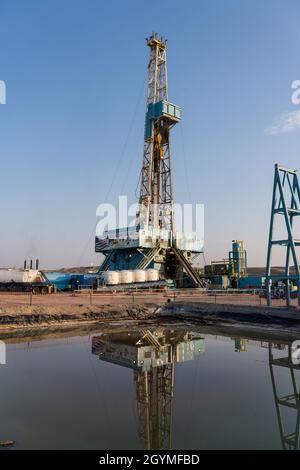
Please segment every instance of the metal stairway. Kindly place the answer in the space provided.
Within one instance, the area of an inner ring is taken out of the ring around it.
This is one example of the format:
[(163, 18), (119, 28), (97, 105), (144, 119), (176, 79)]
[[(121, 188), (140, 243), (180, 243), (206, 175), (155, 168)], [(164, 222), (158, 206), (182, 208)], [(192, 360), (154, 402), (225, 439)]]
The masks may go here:
[(158, 253), (159, 252), (161, 247), (159, 242), (157, 242), (154, 248), (151, 249), (148, 253), (138, 264), (136, 269), (146, 269), (146, 268)]
[(141, 330), (141, 331), (143, 334), (142, 340), (145, 338), (154, 346), (155, 350), (159, 352), (162, 348), (161, 344), (159, 342), (153, 333), (149, 330)]
[(189, 262), (178, 248), (174, 247), (172, 247), (172, 251), (175, 255), (178, 260), (182, 265), (184, 269), (189, 276), (195, 284), (197, 287), (201, 287), (204, 288), (205, 286), (204, 282), (203, 282)]
[(106, 271), (108, 270), (109, 266), (109, 262), (113, 256), (115, 252), (115, 250), (114, 249), (109, 252), (99, 269), (99, 272)]

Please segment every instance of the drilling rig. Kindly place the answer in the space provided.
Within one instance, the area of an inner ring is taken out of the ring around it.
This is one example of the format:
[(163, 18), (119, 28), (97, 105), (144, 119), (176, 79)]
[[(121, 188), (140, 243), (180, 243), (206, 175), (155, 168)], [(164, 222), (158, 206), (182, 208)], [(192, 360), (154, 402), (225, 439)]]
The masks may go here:
[(170, 102), (168, 97), (167, 52), (167, 41), (155, 34), (146, 39), (150, 51), (150, 57), (148, 67), (148, 78), (143, 157), (140, 179), (140, 186), (139, 205), (134, 226), (119, 228), (115, 230), (107, 231), (96, 237), (96, 251), (106, 255), (99, 271), (143, 270), (150, 268), (158, 270), (162, 279), (172, 279), (176, 281), (177, 286), (183, 287), (186, 282), (198, 287), (205, 287), (203, 282), (191, 264), (192, 260), (202, 252), (203, 241), (198, 239), (196, 232), (176, 232), (174, 224), (174, 207), (170, 137), (170, 131), (181, 119), (181, 108)]

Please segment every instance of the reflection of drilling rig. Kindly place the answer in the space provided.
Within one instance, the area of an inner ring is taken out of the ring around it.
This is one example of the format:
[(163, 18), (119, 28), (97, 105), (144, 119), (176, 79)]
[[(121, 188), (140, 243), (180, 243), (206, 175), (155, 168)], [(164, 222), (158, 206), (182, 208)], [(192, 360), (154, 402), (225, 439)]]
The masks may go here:
[(141, 373), (137, 371), (134, 372), (134, 378), (136, 386), (137, 413), (138, 415), (138, 432), (143, 449), (171, 449), (172, 443), (172, 408), (174, 392), (174, 372), (175, 362), (170, 364), (166, 364), (148, 371)]
[(138, 420), (138, 433), (143, 449), (167, 450), (172, 448), (172, 410), (174, 391), (175, 363), (194, 359), (196, 355), (204, 351), (204, 339), (198, 334), (182, 331), (158, 329), (153, 332), (149, 330), (103, 334), (92, 338), (92, 352), (102, 360), (117, 364), (134, 370), (134, 379), (136, 387), (136, 400)]

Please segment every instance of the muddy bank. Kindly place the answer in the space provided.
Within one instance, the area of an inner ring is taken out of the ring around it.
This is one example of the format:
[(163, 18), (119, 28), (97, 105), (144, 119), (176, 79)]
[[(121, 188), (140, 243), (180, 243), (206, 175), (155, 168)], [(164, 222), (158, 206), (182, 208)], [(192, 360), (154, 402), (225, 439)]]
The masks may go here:
[(184, 330), (201, 333), (205, 335), (222, 336), (239, 339), (241, 338), (250, 340), (263, 341), (268, 341), (280, 344), (287, 344), (299, 338), (299, 332), (293, 329), (289, 330), (284, 328), (276, 328), (251, 324), (244, 324), (236, 322), (231, 323), (220, 320), (217, 322), (201, 322), (189, 320), (182, 321), (173, 319), (164, 321), (161, 317), (158, 322), (156, 318), (141, 321), (127, 320), (108, 322), (98, 322), (80, 323), (74, 324), (66, 323), (44, 326), (38, 326), (0, 330), (0, 340), (5, 341), (6, 344), (11, 344), (39, 342), (44, 340), (57, 341), (75, 337), (100, 335), (107, 333), (117, 334), (126, 331), (131, 333), (136, 331), (138, 332), (145, 329), (152, 332), (165, 329), (171, 329), (174, 331), (180, 331)]
[(289, 330), (300, 333), (300, 309), (269, 308), (256, 306), (226, 305), (197, 302), (176, 301), (159, 305), (155, 304), (90, 306), (62, 306), (58, 307), (50, 306), (9, 306), (0, 308), (0, 329), (24, 328), (57, 326), (61, 327), (69, 325), (79, 325), (95, 323), (136, 322), (148, 322), (159, 325), (167, 321), (176, 322), (191, 322), (203, 325), (227, 325), (236, 326), (244, 324), (254, 328), (269, 328)]
[(235, 305), (228, 305), (185, 302), (168, 303), (160, 312), (160, 318), (175, 318), (180, 321), (188, 321), (205, 325), (217, 324), (244, 325), (255, 328), (278, 329), (290, 330), (300, 333), (300, 308), (277, 308), (259, 307)]
[(0, 310), (0, 329), (27, 327), (57, 325), (80, 324), (96, 322), (108, 322), (144, 319), (155, 316), (159, 309), (157, 305), (146, 304), (148, 305), (127, 306), (125, 305), (101, 306), (64, 306), (60, 307), (42, 306), (28, 306), (2, 307)]

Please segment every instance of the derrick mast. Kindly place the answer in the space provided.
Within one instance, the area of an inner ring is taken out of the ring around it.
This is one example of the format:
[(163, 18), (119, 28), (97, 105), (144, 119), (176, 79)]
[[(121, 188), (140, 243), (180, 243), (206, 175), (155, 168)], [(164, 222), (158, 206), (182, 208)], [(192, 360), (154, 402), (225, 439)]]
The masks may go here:
[(173, 126), (181, 120), (181, 108), (170, 102), (168, 96), (167, 61), (167, 41), (156, 34), (147, 39), (147, 44), (150, 50), (150, 57), (148, 67), (148, 81), (144, 139), (144, 145), (140, 184), (139, 205), (134, 224), (126, 227), (120, 227), (113, 230), (108, 230), (96, 236), (95, 245), (96, 251), (106, 256), (98, 271), (144, 270), (148, 268), (153, 268), (158, 271), (161, 279), (172, 279), (179, 287), (191, 283), (196, 286), (203, 286), (203, 282), (191, 265), (191, 261), (202, 251), (203, 240), (197, 238), (197, 232), (175, 232), (174, 221), (174, 210), (170, 137), (170, 132)]
[(140, 227), (150, 227), (157, 230), (165, 230), (169, 235), (169, 241), (172, 245), (174, 226), (173, 197), (170, 138), (170, 130), (180, 119), (181, 109), (168, 101), (168, 92), (166, 46), (166, 41), (154, 34), (147, 41), (150, 51), (150, 58), (148, 68), (148, 84), (145, 128), (143, 161), (141, 173), (141, 179), (139, 203), (140, 207), (139, 220)]

